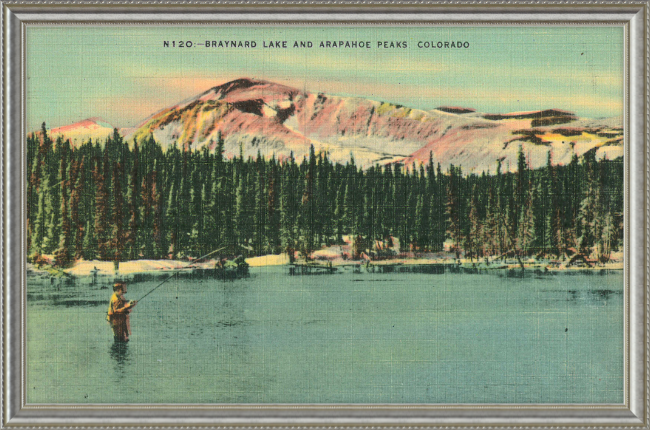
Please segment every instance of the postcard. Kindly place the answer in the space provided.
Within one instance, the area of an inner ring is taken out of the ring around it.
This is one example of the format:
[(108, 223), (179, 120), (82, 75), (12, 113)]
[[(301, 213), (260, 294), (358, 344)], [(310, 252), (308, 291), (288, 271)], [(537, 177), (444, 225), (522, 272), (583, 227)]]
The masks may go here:
[(26, 241), (25, 394), (26, 404), (342, 404), (623, 404), (625, 383), (624, 110), (624, 27), (591, 25), (251, 25), (114, 25), (86, 26), (29, 25), (25, 31)]

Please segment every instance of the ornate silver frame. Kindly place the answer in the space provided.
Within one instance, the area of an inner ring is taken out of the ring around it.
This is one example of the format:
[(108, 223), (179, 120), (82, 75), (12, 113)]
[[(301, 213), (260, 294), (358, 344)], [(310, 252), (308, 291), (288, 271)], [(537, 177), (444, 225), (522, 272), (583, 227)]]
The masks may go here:
[[(81, 1), (76, 0), (2, 1), (3, 76), (2, 97), (2, 199), (2, 314), (2, 426), (11, 427), (220, 427), (270, 428), (274, 427), (371, 428), (388, 427), (478, 427), (482, 428), (513, 427), (650, 428), (650, 388), (650, 297), (647, 280), (650, 264), (647, 241), (650, 230), (650, 154), (648, 150), (650, 89), (650, 57), (649, 53), (650, 1), (524, 1), (501, 2), (471, 1), (345, 1), (280, 0), (274, 1), (134, 0)], [(25, 280), (24, 223), (24, 75), (25, 26), (38, 23), (59, 24), (115, 23), (140, 24), (194, 24), (247, 22), (253, 24), (293, 24), (307, 21), (317, 23), (354, 22), (361, 25), (430, 23), (449, 24), (560, 24), (583, 23), (624, 26), (626, 33), (625, 141), (626, 145), (626, 338), (626, 383), (624, 404), (586, 405), (475, 405), (465, 404), (443, 405), (411, 404), (407, 405), (255, 404), (203, 405), (26, 405), (24, 397), (24, 284)]]

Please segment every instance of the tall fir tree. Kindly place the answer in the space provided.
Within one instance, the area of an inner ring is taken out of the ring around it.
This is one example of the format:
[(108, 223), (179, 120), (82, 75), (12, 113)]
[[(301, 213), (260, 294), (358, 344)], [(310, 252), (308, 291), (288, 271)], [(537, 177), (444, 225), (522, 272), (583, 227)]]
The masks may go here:
[[(131, 170), (129, 177), (128, 193), (127, 194), (129, 219), (128, 222), (128, 232), (126, 235), (126, 241), (125, 245), (126, 253), (129, 259), (135, 259), (139, 257), (139, 242), (138, 237), (140, 230), (141, 201), (143, 192), (141, 188), (140, 169), (140, 159), (138, 140), (134, 140), (132, 159), (133, 160)], [(144, 191), (148, 204), (144, 208), (144, 219), (151, 219), (150, 188), (151, 188), (150, 182), (145, 181), (146, 190)], [(151, 258), (152, 252), (148, 252), (148, 257)], [(151, 243), (151, 240), (146, 240), (145, 243)]]
[(117, 264), (124, 259), (124, 252), (126, 231), (124, 227), (124, 197), (122, 185), (124, 176), (124, 166), (119, 162), (114, 162), (113, 167), (112, 180), (113, 186), (112, 227), (113, 225), (111, 245), (112, 260)]
[(530, 183), (528, 184), (526, 195), (526, 199), (522, 201), (522, 206), (519, 221), (517, 227), (517, 245), (518, 251), (521, 256), (525, 256), (530, 255), (533, 251), (533, 245), (535, 241), (535, 219), (533, 203), (534, 199), (534, 189)]
[(97, 243), (97, 257), (101, 260), (108, 260), (113, 258), (110, 254), (110, 197), (108, 188), (106, 184), (107, 180), (107, 172), (110, 172), (108, 154), (105, 149), (101, 162), (97, 160), (93, 174), (95, 183), (97, 187), (95, 205), (94, 236)]
[(469, 207), (469, 214), (468, 214), (470, 226), (469, 232), (465, 238), (465, 258), (469, 257), (472, 260), (479, 257), (479, 250), (481, 234), (482, 224), (479, 218), (478, 210), (478, 186), (475, 184), (472, 192)]
[(461, 251), (461, 246), (463, 239), (461, 223), (460, 204), (460, 182), (461, 180), (459, 172), (452, 164), (449, 169), (449, 180), (447, 194), (447, 202), (448, 232), (448, 236), (452, 242), (452, 246), (451, 250), (456, 253), (456, 255), (459, 259)]
[(58, 247), (55, 253), (55, 264), (60, 267), (64, 267), (70, 264), (73, 256), (73, 243), (71, 219), (68, 212), (69, 204), (68, 198), (69, 192), (68, 160), (70, 155), (70, 145), (69, 141), (61, 141), (59, 178), (61, 179), (60, 185), (60, 200), (59, 223), (58, 230), (59, 236)]
[(44, 244), (47, 238), (47, 220), (49, 219), (47, 211), (48, 207), (47, 202), (49, 194), (49, 183), (48, 178), (46, 175), (40, 182), (37, 192), (38, 197), (36, 214), (34, 220), (34, 227), (32, 237), (30, 252), (30, 259), (34, 260), (39, 257), (44, 253)]
[(84, 157), (81, 161), (73, 160), (71, 165), (70, 184), (71, 191), (70, 200), (70, 217), (72, 230), (73, 246), (73, 258), (78, 259), (83, 258), (83, 249), (84, 223), (80, 211), (81, 196), (83, 192), (84, 174)]
[(181, 234), (179, 220), (179, 209), (177, 203), (175, 184), (172, 182), (168, 195), (166, 208), (165, 223), (168, 229), (168, 237), (167, 241), (169, 244), (168, 253), (173, 259), (179, 251), (178, 240), (179, 235)]
[(579, 251), (586, 255), (590, 255), (596, 242), (597, 219), (599, 188), (597, 177), (595, 154), (592, 150), (584, 154), (584, 165), (586, 188), (585, 186), (584, 196), (580, 203), (578, 222), (580, 228), (579, 247)]
[(162, 187), (159, 183), (158, 179), (159, 175), (157, 170), (154, 168), (151, 180), (151, 190), (153, 209), (152, 207), (153, 217), (153, 258), (163, 258), (166, 256), (167, 244), (164, 234), (165, 229), (163, 209), (163, 194)]

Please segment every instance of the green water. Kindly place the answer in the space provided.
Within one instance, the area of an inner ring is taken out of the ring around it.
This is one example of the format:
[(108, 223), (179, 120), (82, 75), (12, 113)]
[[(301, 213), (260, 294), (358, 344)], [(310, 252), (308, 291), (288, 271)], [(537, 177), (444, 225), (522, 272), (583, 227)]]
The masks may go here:
[[(83, 280), (69, 284), (29, 279), (27, 299), (27, 354), (26, 397), (28, 403), (237, 403), (241, 402), (318, 403), (483, 403), (487, 402), (623, 403), (623, 272), (603, 274), (560, 274), (514, 278), (489, 274), (394, 274), (350, 273), (315, 276), (288, 276), (286, 267), (252, 269), (250, 278), (235, 281), (183, 280), (169, 282), (142, 301), (131, 315), (132, 337), (127, 346), (115, 345), (105, 315), (111, 291)], [(136, 299), (158, 284), (157, 280), (129, 284), (127, 298)]]

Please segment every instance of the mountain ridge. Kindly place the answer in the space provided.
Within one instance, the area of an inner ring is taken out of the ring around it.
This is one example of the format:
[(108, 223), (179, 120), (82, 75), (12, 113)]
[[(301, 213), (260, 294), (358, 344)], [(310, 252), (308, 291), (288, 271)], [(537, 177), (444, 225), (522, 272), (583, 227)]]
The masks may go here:
[(292, 155), (297, 158), (306, 157), (312, 144), (317, 151), (327, 151), (331, 160), (346, 163), (352, 155), (358, 165), (365, 168), (375, 164), (398, 163), (408, 164), (428, 162), (429, 154), (445, 168), (452, 164), (461, 166), (468, 172), (495, 171), (497, 160), (501, 160), (505, 170), (515, 168), (520, 145), (533, 169), (545, 165), (550, 150), (554, 164), (567, 164), (574, 155), (581, 156), (588, 151), (596, 151), (596, 157), (613, 159), (623, 156), (623, 139), (622, 118), (592, 119), (578, 118), (574, 113), (559, 109), (504, 113), (482, 113), (468, 107), (444, 106), (426, 111), (397, 104), (356, 97), (346, 97), (306, 91), (262, 79), (240, 78), (214, 87), (153, 114), (132, 129), (122, 129), (128, 141), (144, 139), (152, 136), (165, 148), (175, 144), (186, 149), (215, 148), (218, 137), (222, 136), (225, 142), (225, 155), (231, 157), (243, 152), (245, 156), (275, 156), (282, 160)]

